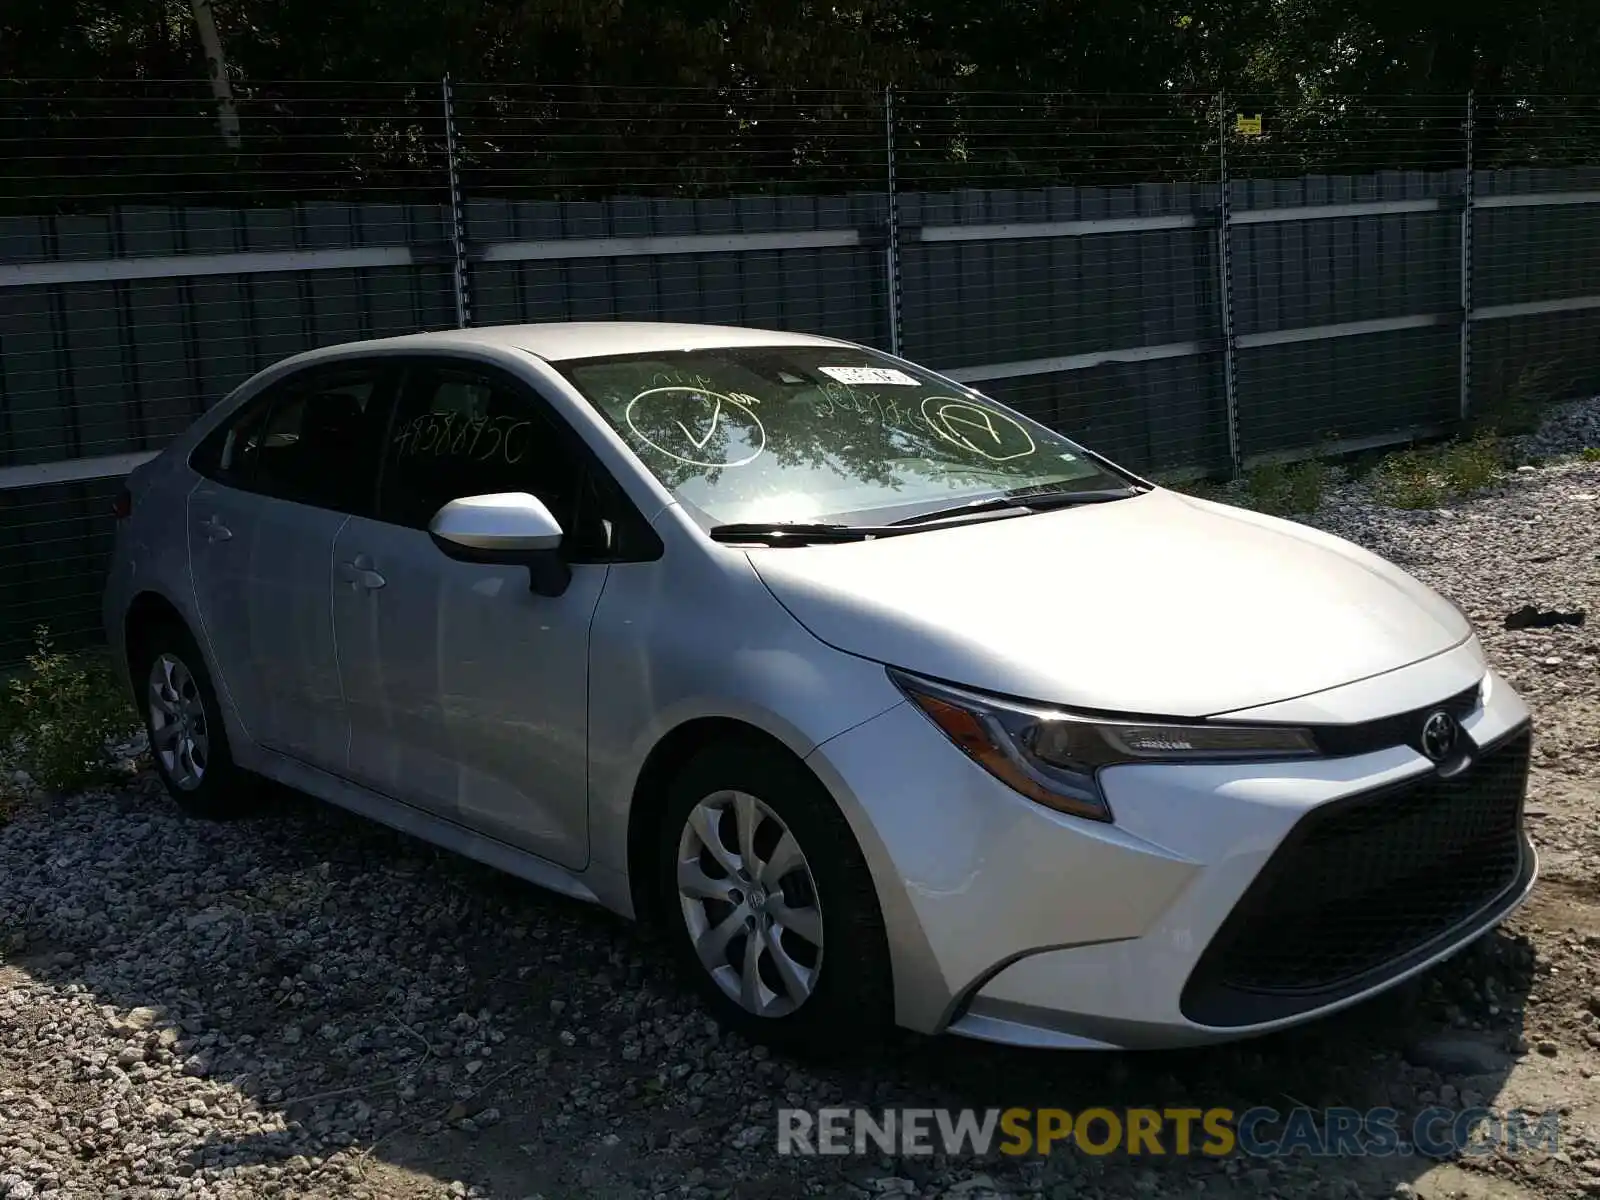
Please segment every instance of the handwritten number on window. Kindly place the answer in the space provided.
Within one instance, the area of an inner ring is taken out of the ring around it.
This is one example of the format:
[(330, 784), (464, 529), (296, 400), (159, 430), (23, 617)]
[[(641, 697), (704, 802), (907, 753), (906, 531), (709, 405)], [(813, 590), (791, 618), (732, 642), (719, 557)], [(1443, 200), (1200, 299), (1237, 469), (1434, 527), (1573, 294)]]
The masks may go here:
[(812, 409), (818, 417), (827, 418), (843, 411), (885, 426), (910, 426), (937, 433), (931, 422), (914, 409), (905, 406), (899, 397), (861, 391), (849, 385), (825, 384), (820, 387), (821, 396)]
[(524, 420), (513, 424), (506, 430), (503, 442), (503, 458), (508, 463), (514, 464), (522, 461), (527, 452), (530, 438), (530, 422)]
[(432, 412), (417, 416), (397, 431), (394, 438), (400, 460), (429, 457), (465, 458), (474, 462), (502, 462), (508, 465), (518, 465), (526, 457), (531, 441), (531, 422), (504, 415), (492, 418), (462, 419), (458, 413)]

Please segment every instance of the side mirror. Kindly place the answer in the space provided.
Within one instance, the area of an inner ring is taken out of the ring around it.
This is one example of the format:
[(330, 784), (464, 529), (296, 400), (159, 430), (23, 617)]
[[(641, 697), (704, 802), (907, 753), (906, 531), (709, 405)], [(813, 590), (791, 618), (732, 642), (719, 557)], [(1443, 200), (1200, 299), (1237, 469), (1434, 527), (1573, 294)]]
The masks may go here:
[(557, 596), (564, 592), (571, 579), (570, 568), (559, 553), (564, 531), (544, 504), (529, 493), (503, 493), (466, 497), (449, 502), (436, 513), (429, 525), (430, 536), (441, 552), (458, 561), (527, 566), (530, 577), (530, 590), (540, 595)]

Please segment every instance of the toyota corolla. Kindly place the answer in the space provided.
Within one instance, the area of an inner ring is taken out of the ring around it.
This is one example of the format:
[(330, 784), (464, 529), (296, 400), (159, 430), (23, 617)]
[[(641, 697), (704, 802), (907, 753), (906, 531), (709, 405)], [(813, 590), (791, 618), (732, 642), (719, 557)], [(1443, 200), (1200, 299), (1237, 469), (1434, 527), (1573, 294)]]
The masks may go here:
[(208, 818), (242, 813), (265, 776), (553, 889), (655, 924), (719, 1017), (754, 1037), (818, 1047), (899, 1026), (1033, 1046), (1166, 1047), (1260, 1034), (1320, 1016), (1387, 989), (1481, 936), (1523, 901), (1536, 871), (1523, 823), (1530, 717), (1453, 604), (1378, 556), (1312, 528), (1165, 490), (977, 391), (899, 358), (829, 338), (687, 324), (539, 324), (425, 334), (310, 351), (254, 376), (126, 482), (104, 606), (108, 637), (144, 714), (159, 771), (179, 806)]

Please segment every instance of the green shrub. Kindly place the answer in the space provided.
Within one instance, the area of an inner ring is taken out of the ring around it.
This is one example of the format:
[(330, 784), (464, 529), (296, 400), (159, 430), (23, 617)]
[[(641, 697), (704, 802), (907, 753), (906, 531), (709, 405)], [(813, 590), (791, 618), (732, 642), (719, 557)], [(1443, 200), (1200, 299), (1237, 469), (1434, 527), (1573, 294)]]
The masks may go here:
[(1319, 460), (1310, 460), (1292, 465), (1266, 464), (1251, 470), (1244, 481), (1250, 507), (1262, 512), (1279, 515), (1313, 513), (1320, 505), (1326, 478), (1326, 467)]
[(28, 657), (24, 674), (12, 680), (0, 703), (0, 764), (9, 773), (19, 768), (27, 772), (37, 786), (56, 792), (74, 791), (108, 778), (110, 765), (106, 748), (108, 741), (132, 735), (139, 721), (108, 663), (96, 656), (67, 654), (56, 650), (46, 627), (36, 631), (34, 652)]
[(1503, 475), (1505, 463), (1504, 446), (1493, 433), (1481, 433), (1468, 440), (1456, 440), (1437, 447), (1408, 450), (1389, 455), (1375, 470), (1372, 477), (1374, 495), (1379, 501), (1398, 508), (1415, 509), (1436, 508), (1450, 498), (1469, 495), (1492, 485)]
[(1288, 475), (1290, 511), (1296, 513), (1313, 513), (1320, 507), (1326, 483), (1327, 469), (1323, 461), (1311, 460), (1296, 465), (1289, 470)]
[(1503, 465), (1503, 450), (1498, 439), (1493, 434), (1484, 434), (1467, 441), (1450, 442), (1440, 453), (1440, 468), (1449, 489), (1456, 494), (1467, 494), (1481, 490), (1491, 485), (1501, 477)]
[(1373, 494), (1378, 500), (1393, 507), (1407, 509), (1426, 509), (1436, 507), (1443, 502), (1446, 494), (1445, 481), (1435, 468), (1431, 456), (1417, 450), (1408, 450), (1391, 455), (1375, 469), (1372, 475)]
[(1581, 451), (1580, 457), (1583, 461), (1593, 463), (1600, 462), (1600, 447), (1588, 447)]
[(1280, 512), (1288, 490), (1286, 469), (1280, 464), (1272, 463), (1251, 469), (1246, 475), (1244, 481), (1245, 492), (1250, 506), (1260, 511)]

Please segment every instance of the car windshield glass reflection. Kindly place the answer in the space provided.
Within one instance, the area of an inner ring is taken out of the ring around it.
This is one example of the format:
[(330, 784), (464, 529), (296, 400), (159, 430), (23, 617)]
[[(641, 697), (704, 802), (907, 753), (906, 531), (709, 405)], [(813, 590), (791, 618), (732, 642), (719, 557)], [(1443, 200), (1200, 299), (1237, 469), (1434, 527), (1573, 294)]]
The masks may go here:
[(663, 482), (687, 504), (715, 523), (766, 521), (794, 522), (888, 520), (1018, 492), (1125, 489), (1129, 481), (1096, 464), (1074, 443), (978, 393), (864, 350), (818, 346), (776, 346), (618, 356), (556, 364)]

